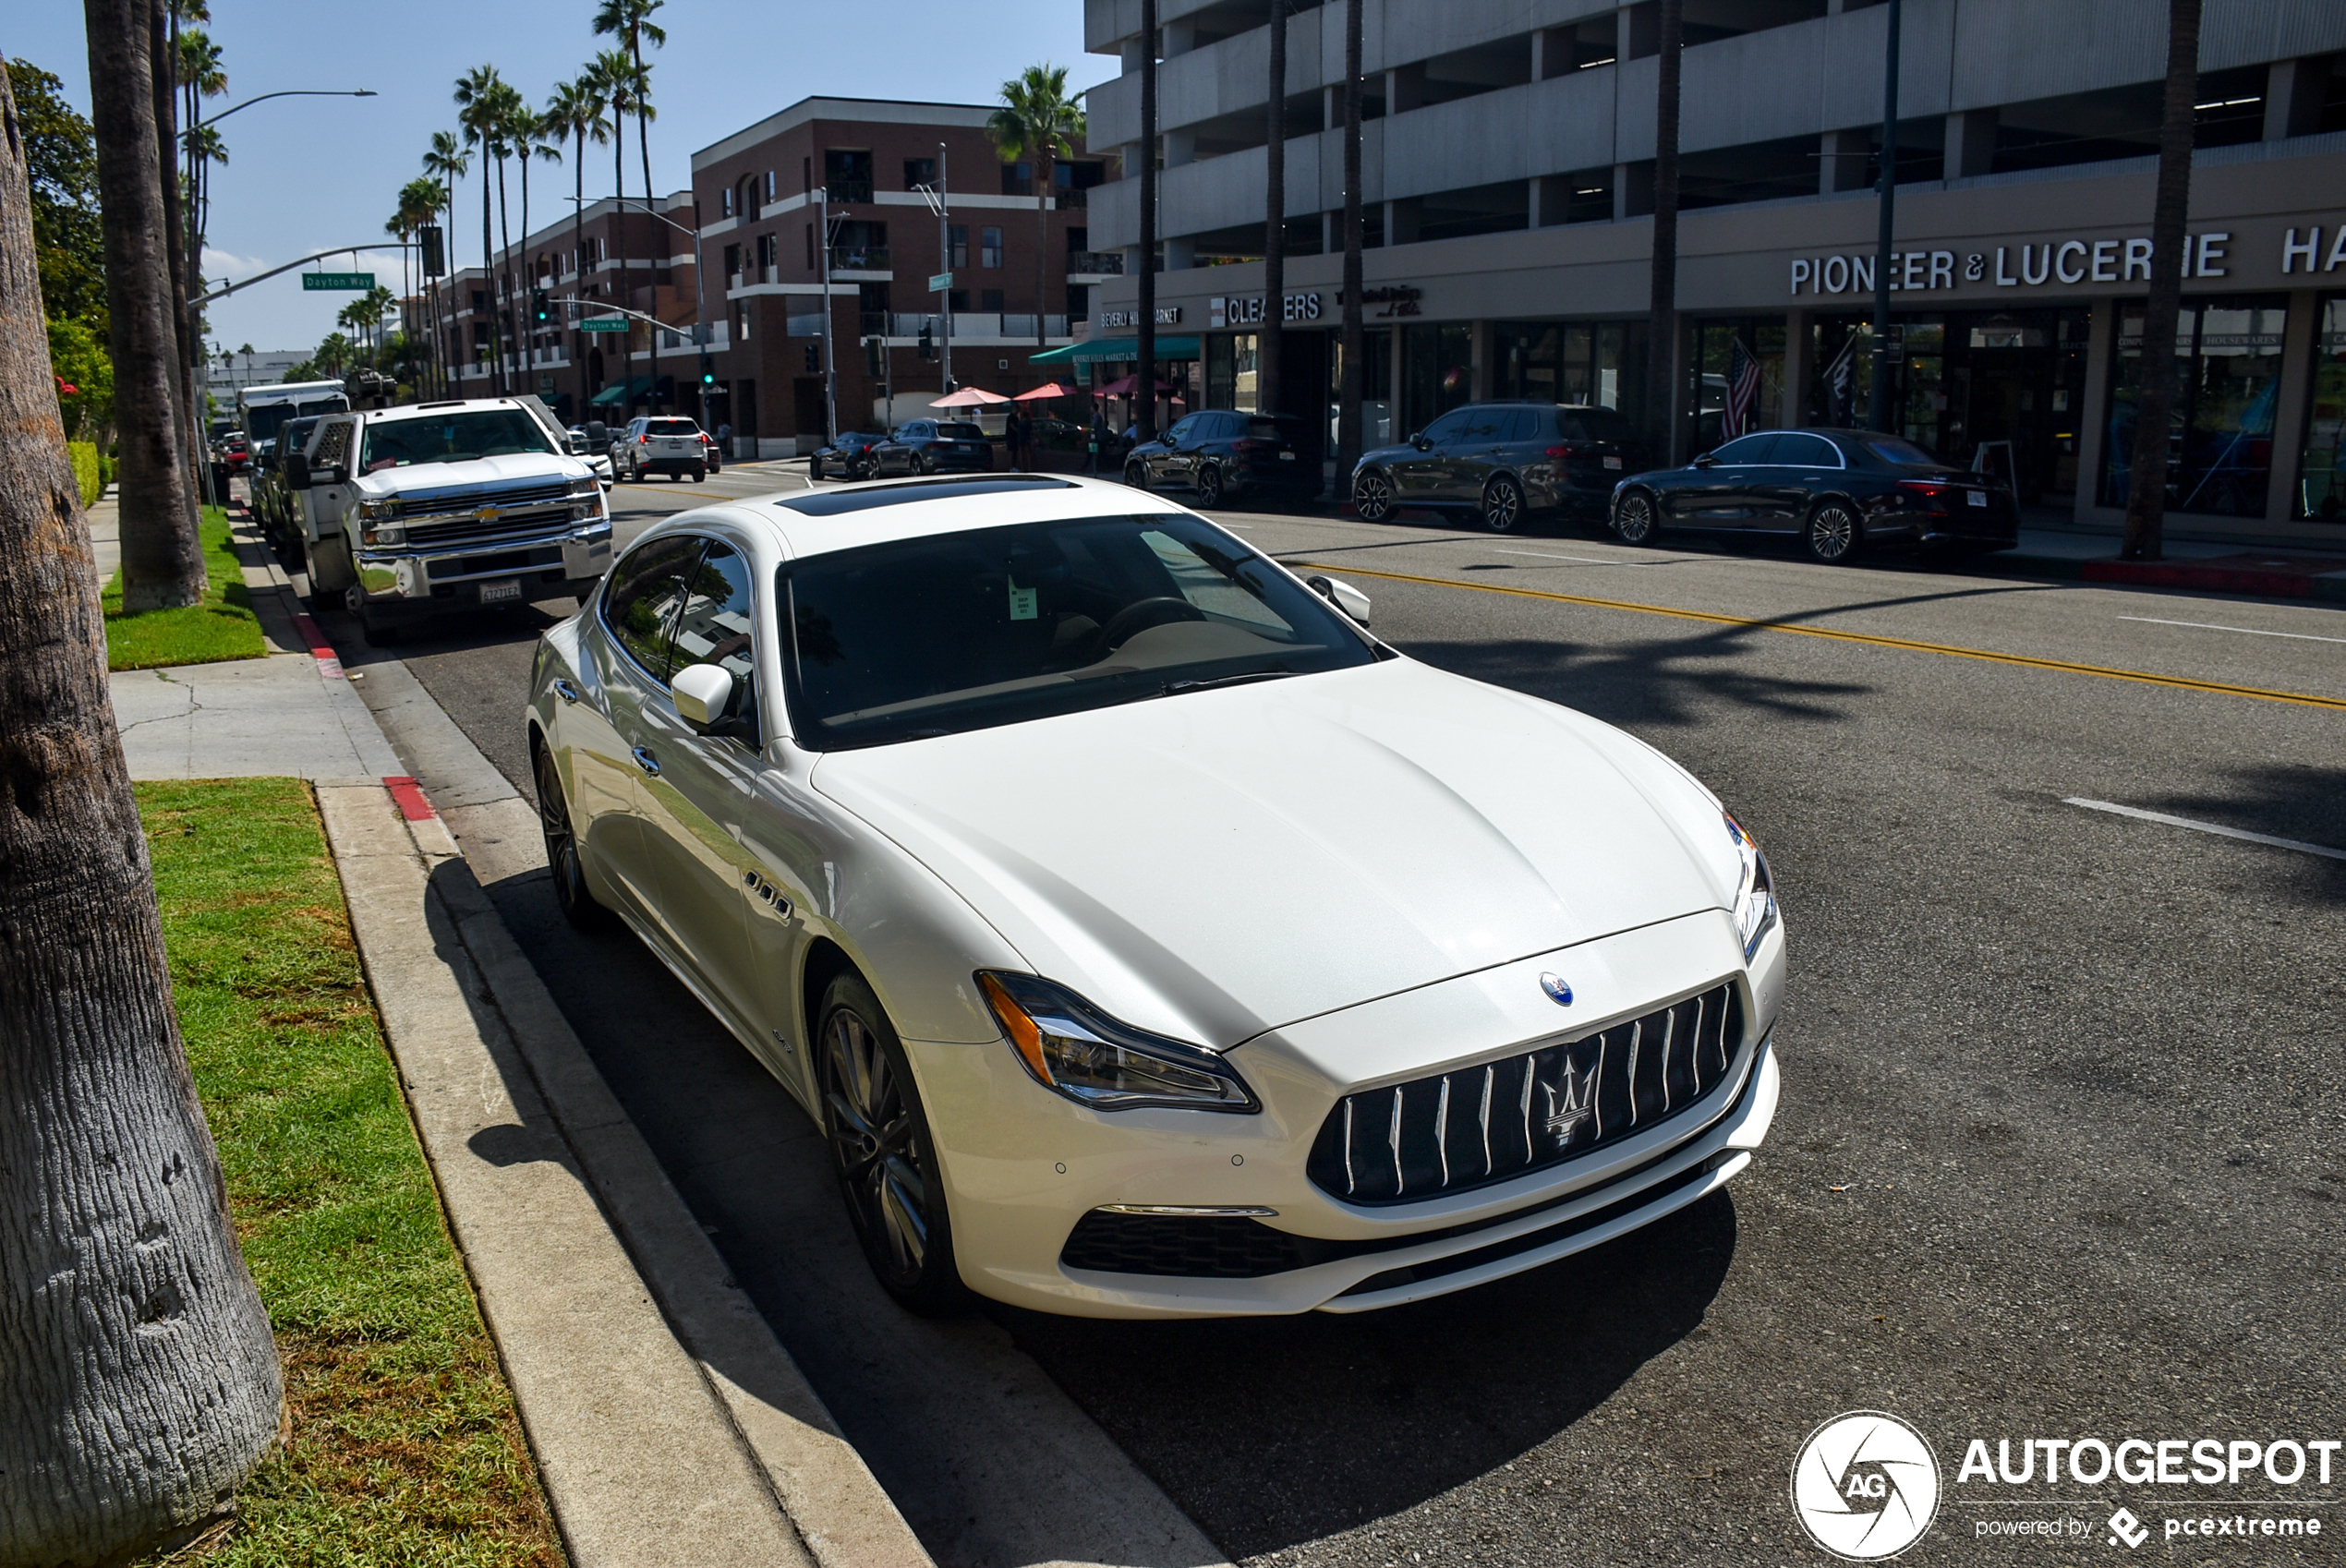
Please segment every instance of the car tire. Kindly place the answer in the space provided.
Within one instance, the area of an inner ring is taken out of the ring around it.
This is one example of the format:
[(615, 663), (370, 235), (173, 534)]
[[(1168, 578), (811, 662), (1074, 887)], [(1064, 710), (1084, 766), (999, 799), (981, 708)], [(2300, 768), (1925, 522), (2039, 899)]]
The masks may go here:
[(586, 874), (575, 832), (568, 815), (566, 798), (551, 750), (541, 742), (535, 746), (534, 773), (549, 871), (559, 906), (566, 921), (575, 929), (587, 933), (610, 930), (616, 919), (593, 895)]
[(382, 617), (362, 609), (358, 613), (362, 637), (370, 647), (388, 647), (396, 645), (403, 641), (407, 628), (402, 621)]
[(1143, 465), (1136, 462), (1128, 464), (1124, 468), (1122, 481), (1127, 487), (1146, 491), (1149, 488), (1146, 470)]
[(691, 477), (695, 483), (705, 483), (707, 476), (707, 471), (705, 465), (696, 465), (692, 469)]
[(934, 1142), (905, 1053), (874, 992), (859, 974), (849, 971), (830, 981), (817, 1011), (814, 1047), (822, 1094), (822, 1122), (852, 1224), (879, 1284), (901, 1306), (921, 1316), (949, 1316), (966, 1309), (971, 1299), (955, 1263), (947, 1204)]
[(1217, 467), (1208, 464), (1201, 467), (1196, 479), (1196, 487), (1199, 510), (1217, 509), (1223, 502), (1223, 479)]
[(1395, 510), (1393, 487), (1390, 478), (1380, 471), (1371, 470), (1360, 475), (1354, 480), (1353, 501), (1355, 514), (1361, 520), (1373, 523), (1383, 522), (1391, 516)]
[(1819, 563), (1832, 565), (1845, 564), (1856, 557), (1863, 545), (1863, 526), (1847, 504), (1829, 500), (1814, 509), (1801, 533), (1802, 543), (1809, 559)]
[(1484, 488), (1479, 514), (1485, 529), (1499, 534), (1514, 533), (1522, 525), (1525, 515), (1525, 500), (1520, 485), (1511, 476), (1500, 475), (1493, 477)]
[(819, 457), (810, 456), (808, 465), (808, 476), (810, 481), (822, 479), (823, 476), (823, 465)]
[(1656, 503), (1651, 495), (1643, 491), (1632, 491), (1623, 497), (1614, 509), (1611, 525), (1614, 533), (1624, 543), (1641, 546), (1652, 543), (1660, 531)]

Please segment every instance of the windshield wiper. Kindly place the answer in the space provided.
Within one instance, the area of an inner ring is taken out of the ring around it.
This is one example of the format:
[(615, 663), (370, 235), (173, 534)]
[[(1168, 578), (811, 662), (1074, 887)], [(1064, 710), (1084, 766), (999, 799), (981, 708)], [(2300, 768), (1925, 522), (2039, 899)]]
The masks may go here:
[(1237, 674), (1216, 678), (1177, 681), (1169, 682), (1159, 688), (1158, 696), (1168, 696), (1201, 690), (1279, 679), (1291, 675), (1292, 671), (1282, 666), (1267, 669)]

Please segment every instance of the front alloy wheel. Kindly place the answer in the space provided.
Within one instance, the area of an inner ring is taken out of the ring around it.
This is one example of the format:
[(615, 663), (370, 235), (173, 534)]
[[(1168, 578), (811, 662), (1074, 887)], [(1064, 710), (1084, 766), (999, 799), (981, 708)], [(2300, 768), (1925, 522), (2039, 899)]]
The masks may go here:
[(874, 993), (860, 976), (848, 972), (830, 982), (818, 1014), (817, 1043), (824, 1092), (824, 1122), (840, 1187), (858, 1239), (880, 1284), (901, 1305), (925, 1317), (949, 1314), (965, 1307), (967, 1292), (959, 1277), (934, 1147), (906, 1056)]
[(1219, 508), (1223, 498), (1223, 480), (1218, 469), (1211, 464), (1202, 467), (1197, 479), (1197, 488), (1200, 510)]
[(1486, 528), (1494, 533), (1508, 533), (1517, 528), (1523, 517), (1523, 495), (1518, 484), (1511, 477), (1502, 475), (1493, 478), (1485, 487), (1481, 512), (1481, 519)]
[(1394, 509), (1394, 493), (1390, 480), (1381, 472), (1372, 470), (1356, 477), (1354, 492), (1354, 511), (1360, 519), (1373, 523), (1382, 522), (1391, 515)]
[(608, 911), (595, 899), (586, 882), (575, 834), (569, 818), (560, 773), (550, 748), (542, 745), (537, 749), (535, 773), (540, 821), (550, 874), (560, 909), (567, 921), (577, 930), (591, 932), (608, 929), (612, 920)]
[(1850, 509), (1839, 501), (1829, 501), (1816, 508), (1803, 534), (1803, 541), (1810, 559), (1824, 564), (1844, 564), (1856, 554), (1862, 537), (1859, 522)]
[(1642, 492), (1633, 492), (1622, 498), (1615, 508), (1613, 523), (1614, 531), (1624, 542), (1633, 545), (1645, 545), (1652, 539), (1657, 526), (1654, 504), (1651, 498)]
[(1123, 474), (1123, 482), (1127, 487), (1143, 490), (1149, 488), (1146, 470), (1143, 464), (1136, 462), (1126, 464)]

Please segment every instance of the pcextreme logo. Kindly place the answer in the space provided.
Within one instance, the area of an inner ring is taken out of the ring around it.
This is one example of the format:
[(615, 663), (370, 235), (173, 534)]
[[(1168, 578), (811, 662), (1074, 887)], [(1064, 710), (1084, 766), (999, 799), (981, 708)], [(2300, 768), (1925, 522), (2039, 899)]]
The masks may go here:
[(1892, 1558), (1905, 1550), (1929, 1530), (1938, 1509), (1941, 1478), (1934, 1453), (1919, 1431), (1903, 1419), (1879, 1411), (1856, 1411), (1835, 1417), (1820, 1425), (1801, 1446), (1793, 1468), (1791, 1493), (1795, 1514), (1809, 1536), (1821, 1549), (1845, 1560), (1863, 1562)]

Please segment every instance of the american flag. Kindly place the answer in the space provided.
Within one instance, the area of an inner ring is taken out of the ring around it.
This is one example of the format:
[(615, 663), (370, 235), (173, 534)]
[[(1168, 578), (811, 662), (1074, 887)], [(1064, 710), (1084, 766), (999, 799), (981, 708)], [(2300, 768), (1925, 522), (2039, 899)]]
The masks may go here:
[(1854, 370), (1858, 334), (1853, 331), (1826, 371), (1825, 378), (1830, 392), (1831, 408), (1830, 422), (1836, 426), (1847, 426), (1854, 421)]
[(1733, 340), (1723, 422), (1722, 440), (1732, 440), (1746, 433), (1749, 427), (1761, 379), (1761, 366), (1739, 339)]

